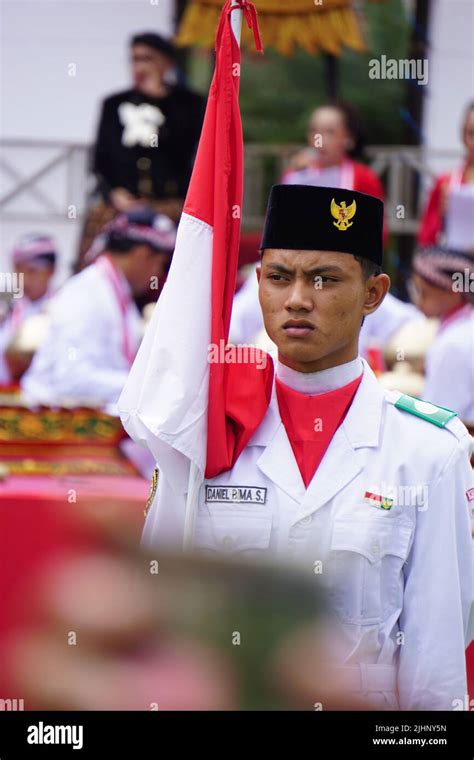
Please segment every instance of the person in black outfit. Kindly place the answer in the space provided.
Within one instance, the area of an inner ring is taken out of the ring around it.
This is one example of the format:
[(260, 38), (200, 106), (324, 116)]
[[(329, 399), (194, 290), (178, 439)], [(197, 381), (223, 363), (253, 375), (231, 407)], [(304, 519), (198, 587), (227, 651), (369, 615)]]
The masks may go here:
[(125, 212), (146, 204), (177, 221), (182, 210), (203, 120), (205, 103), (202, 97), (177, 81), (176, 50), (173, 43), (154, 33), (146, 32), (135, 36), (130, 40), (132, 88), (109, 96), (103, 101), (93, 159), (92, 169), (96, 177), (99, 202), (90, 210), (80, 247), (80, 262), (100, 228), (119, 212)]
[(124, 205), (129, 206), (138, 198), (184, 198), (192, 169), (192, 162), (201, 130), (204, 102), (202, 97), (183, 86), (167, 84), (176, 61), (174, 45), (152, 32), (134, 36), (131, 41), (131, 57), (133, 88), (108, 97), (103, 103), (94, 158), (94, 171), (99, 181), (99, 186), (104, 198), (109, 199), (122, 210)]

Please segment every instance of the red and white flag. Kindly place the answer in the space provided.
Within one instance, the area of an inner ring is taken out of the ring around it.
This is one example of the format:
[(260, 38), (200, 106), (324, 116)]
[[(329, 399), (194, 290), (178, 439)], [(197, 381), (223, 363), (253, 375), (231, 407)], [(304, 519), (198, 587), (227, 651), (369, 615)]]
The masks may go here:
[(244, 0), (227, 0), (222, 12), (216, 38), (216, 65), (192, 177), (179, 226), (173, 261), (167, 280), (120, 399), (119, 408), (124, 427), (132, 438), (147, 445), (167, 479), (176, 484), (189, 483), (188, 496), (198, 488), (204, 477), (212, 477), (231, 467), (265, 414), (271, 391), (273, 367), (254, 356), (243, 363), (228, 362), (221, 350), (227, 343), (238, 261), (243, 191), (243, 136), (238, 99), (240, 75), (240, 49), (231, 27), (231, 13), (241, 9), (254, 33), (257, 49), (262, 50), (254, 5)]

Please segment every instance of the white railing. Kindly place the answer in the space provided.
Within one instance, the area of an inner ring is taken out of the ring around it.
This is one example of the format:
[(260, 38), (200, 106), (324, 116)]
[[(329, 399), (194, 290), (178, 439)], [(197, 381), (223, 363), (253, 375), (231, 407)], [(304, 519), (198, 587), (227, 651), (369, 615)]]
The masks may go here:
[[(366, 150), (369, 164), (382, 179), (386, 193), (386, 209), (388, 225), (391, 233), (395, 235), (415, 233), (419, 224), (420, 204), (426, 187), (430, 185), (441, 167), (446, 168), (456, 166), (460, 160), (460, 154), (453, 151), (428, 151), (421, 147), (397, 145), (395, 146), (371, 146)], [(287, 145), (281, 146), (271, 145), (249, 144), (246, 148), (246, 159), (244, 218), (246, 226), (253, 228), (259, 227), (263, 220), (267, 193), (269, 185), (281, 176), (288, 164), (291, 157), (301, 146), (297, 145)], [(401, 207), (403, 207), (403, 214), (398, 213)]]
[[(46, 222), (70, 218), (82, 219), (87, 209), (89, 193), (94, 184), (88, 170), (90, 146), (76, 143), (8, 139), (0, 141), (0, 217), (6, 220)], [(422, 147), (400, 146), (373, 146), (366, 150), (370, 165), (382, 179), (386, 190), (387, 218), (391, 234), (413, 234), (418, 226), (420, 193), (439, 169), (440, 162), (447, 166), (456, 165), (459, 161), (459, 155), (453, 151), (425, 151)], [(245, 187), (244, 226), (248, 229), (259, 229), (263, 220), (268, 189), (282, 174), (292, 154), (301, 146), (248, 144), (245, 150)], [(404, 210), (404, 218), (395, 212), (401, 205)]]
[(85, 144), (50, 141), (11, 139), (0, 141), (0, 216), (7, 220), (31, 222), (45, 222), (73, 218), (82, 219), (87, 205), (88, 169), (89, 147)]

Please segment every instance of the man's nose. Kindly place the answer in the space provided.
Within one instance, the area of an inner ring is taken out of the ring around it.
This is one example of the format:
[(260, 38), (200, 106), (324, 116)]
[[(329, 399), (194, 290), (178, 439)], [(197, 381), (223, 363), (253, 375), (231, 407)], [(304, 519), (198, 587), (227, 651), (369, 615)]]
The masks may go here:
[(285, 308), (290, 311), (297, 311), (302, 310), (307, 311), (311, 311), (313, 307), (313, 301), (314, 293), (312, 287), (305, 282), (296, 280), (292, 285), (285, 304)]

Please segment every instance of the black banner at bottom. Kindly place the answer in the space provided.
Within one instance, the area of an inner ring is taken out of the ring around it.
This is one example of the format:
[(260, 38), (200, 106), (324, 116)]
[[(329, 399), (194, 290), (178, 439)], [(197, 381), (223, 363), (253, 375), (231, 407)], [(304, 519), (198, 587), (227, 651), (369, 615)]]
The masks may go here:
[(369, 757), (397, 757), (399, 753), (410, 753), (410, 757), (446, 757), (470, 760), (474, 757), (474, 722), (472, 712), (276, 712), (10, 712), (0, 712), (0, 760), (22, 760), (25, 756), (54, 758), (83, 757), (90, 758), (115, 756), (147, 757), (165, 752), (181, 752), (186, 749), (207, 753), (219, 747), (219, 755), (237, 751), (254, 753), (257, 746), (263, 746), (267, 752), (286, 738), (294, 741), (294, 752), (313, 750), (353, 754), (358, 751)]

